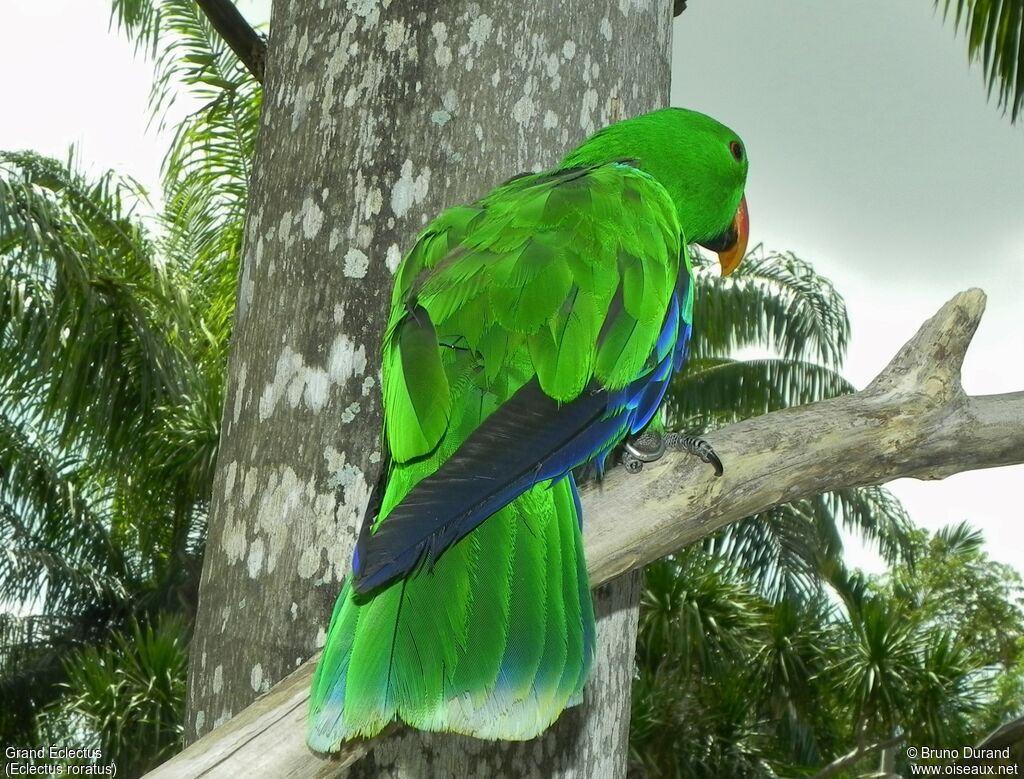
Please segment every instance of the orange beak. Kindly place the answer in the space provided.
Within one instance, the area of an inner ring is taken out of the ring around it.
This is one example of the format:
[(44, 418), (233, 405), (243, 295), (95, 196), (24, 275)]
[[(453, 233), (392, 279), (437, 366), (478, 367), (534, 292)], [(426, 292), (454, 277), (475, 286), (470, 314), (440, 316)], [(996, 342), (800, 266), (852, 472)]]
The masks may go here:
[(749, 234), (749, 217), (745, 197), (743, 195), (729, 231), (735, 233), (735, 240), (733, 244), (718, 252), (719, 261), (721, 268), (721, 275), (726, 276), (733, 272), (739, 265), (745, 255)]
[(701, 243), (705, 248), (715, 251), (718, 255), (722, 276), (727, 276), (737, 268), (745, 255), (749, 233), (749, 219), (745, 196), (742, 196), (732, 223), (726, 232), (710, 241)]

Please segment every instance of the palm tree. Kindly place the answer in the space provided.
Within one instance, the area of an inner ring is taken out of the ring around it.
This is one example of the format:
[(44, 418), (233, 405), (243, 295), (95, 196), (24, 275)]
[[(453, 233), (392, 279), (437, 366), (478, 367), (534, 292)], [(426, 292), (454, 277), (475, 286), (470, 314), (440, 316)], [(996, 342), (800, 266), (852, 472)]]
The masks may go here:
[[(187, 611), (195, 605), (204, 511), (187, 467), (159, 456), (180, 414), (199, 385), (200, 374), (190, 361), (191, 335), (199, 331), (180, 288), (174, 287), (170, 268), (157, 261), (153, 242), (127, 205), (125, 184), (109, 174), (91, 183), (69, 166), (26, 154), (0, 156), (0, 240), (5, 271), (0, 299), (0, 350), (5, 367), (0, 404), (0, 508), (6, 520), (0, 527), (6, 553), (0, 560), (0, 598), (15, 611), (5, 616), (0, 678), (5, 700), (28, 702), (37, 711), (54, 697), (66, 675), (61, 660), (70, 648), (97, 645), (134, 617), (146, 624), (162, 611)], [(31, 717), (3, 718), (5, 742), (22, 743), (33, 727)]]
[[(220, 417), (248, 178), (261, 92), (190, 1), (162, 2), (155, 42), (160, 52), (155, 111), (165, 105), (175, 84), (183, 84), (203, 105), (180, 125), (165, 164), (164, 212), (155, 216), (143, 190), (135, 183), (108, 172), (93, 181), (77, 171), (73, 158), (61, 163), (29, 153), (0, 153), (0, 365), (0, 514), (4, 555), (0, 557), (0, 599), (9, 610), (0, 621), (0, 687), (6, 704), (0, 718), (0, 740), (27, 745), (42, 739), (38, 723), (61, 721), (52, 704), (60, 695), (83, 733), (113, 719), (86, 715), (85, 708), (101, 701), (86, 689), (106, 657), (152, 656), (152, 643), (185, 645), (194, 611)], [(105, 741), (105, 754), (125, 753), (142, 743), (137, 729), (118, 728), (122, 746)], [(155, 695), (178, 696), (174, 709), (181, 716), (182, 685), (146, 688)], [(152, 755), (162, 754), (175, 728), (161, 727)], [(141, 661), (131, 678), (153, 665)], [(115, 700), (141, 702), (136, 694)]]
[[(994, 725), (1019, 715), (1022, 702), (1017, 674), (1013, 689), (999, 683), (989, 659), (975, 647), (975, 635), (967, 620), (939, 626), (927, 615), (951, 606), (933, 592), (918, 592), (911, 605), (888, 584), (837, 571), (830, 576), (835, 589), (771, 602), (761, 589), (756, 576), (733, 560), (708, 553), (696, 545), (649, 567), (640, 620), (630, 748), (630, 773), (635, 776), (851, 776), (875, 769), (881, 754), (906, 744), (926, 744), (939, 748), (975, 743)], [(1008, 627), (1018, 635), (1024, 612), (1016, 606)], [(891, 576), (907, 581), (915, 575), (896, 568)], [(954, 573), (945, 584), (961, 583)]]
[(109, 174), (92, 183), (76, 172), (72, 161), (61, 164), (29, 154), (4, 154), (0, 156), (0, 249), (4, 270), (0, 302), (0, 351), (5, 366), (0, 403), (0, 455), (4, 476), (0, 493), (6, 554), (0, 561), (0, 599), (31, 616), (7, 615), (5, 643), (2, 670), (6, 701), (12, 687), (25, 693), (16, 699), (40, 705), (55, 694), (54, 685), (62, 676), (59, 658), (69, 646), (99, 642), (131, 613), (153, 611), (181, 584), (177, 559), (189, 537), (189, 525), (171, 510), (172, 483), (158, 480), (150, 457), (151, 431), (164, 406), (174, 402), (188, 382), (189, 370), (180, 339), (187, 313), (164, 268), (154, 261), (153, 241), (133, 213), (141, 194), (135, 185)]

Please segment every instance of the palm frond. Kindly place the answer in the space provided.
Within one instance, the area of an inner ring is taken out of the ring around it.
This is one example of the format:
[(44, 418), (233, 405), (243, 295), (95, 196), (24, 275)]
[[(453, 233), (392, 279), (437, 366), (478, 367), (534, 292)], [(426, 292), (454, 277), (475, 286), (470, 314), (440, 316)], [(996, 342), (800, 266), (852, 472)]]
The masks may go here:
[(214, 29), (205, 15), (194, 0), (158, 0), (160, 50), (157, 60), (157, 75), (152, 94), (152, 107), (157, 111), (174, 97), (173, 89), (176, 84), (185, 87), (195, 98), (207, 104), (216, 100), (225, 91), (237, 91), (243, 82), (253, 82), (252, 77), (220, 35)]
[(189, 330), (187, 305), (168, 278), (168, 269), (155, 260), (153, 244), (133, 212), (139, 190), (131, 183), (108, 173), (92, 183), (74, 169), (73, 159), (66, 164), (28, 153), (0, 153), (0, 256), (4, 265), (0, 284), (0, 352), (12, 368), (7, 374), (10, 392), (44, 398), (41, 411), (58, 422), (62, 441), (77, 440), (95, 453), (132, 453), (159, 405), (182, 391), (186, 379), (179, 339)]
[(155, 50), (160, 26), (159, 4), (153, 0), (112, 0), (112, 6), (111, 19), (139, 48)]
[[(158, 111), (183, 87), (203, 104), (179, 125), (164, 164), (166, 255), (179, 258), (188, 273), (193, 294), (199, 296), (194, 310), (204, 312), (204, 322), (215, 347), (225, 348), (232, 319), (246, 205), (262, 97), (261, 88), (191, 0), (164, 0), (162, 4), (166, 43), (160, 55), (153, 95), (154, 110)], [(219, 350), (211, 358), (221, 362), (224, 356)]]
[(73, 732), (80, 734), (86, 744), (100, 749), (103, 763), (115, 762), (129, 777), (141, 775), (179, 750), (182, 746), (187, 656), (188, 628), (181, 618), (166, 616), (145, 628), (133, 621), (127, 632), (115, 631), (104, 644), (86, 647), (71, 654), (64, 663), (67, 680), (63, 685), (65, 693), (43, 711), (41, 728), (53, 743), (59, 743), (62, 734)]
[(133, 581), (131, 566), (113, 535), (106, 507), (110, 499), (86, 464), (75, 456), (64, 453), (50, 436), (43, 435), (12, 407), (0, 409), (0, 492), (0, 538), (4, 554), (0, 558), (0, 602), (11, 606), (33, 604), (49, 615), (73, 615), (95, 603), (125, 602)]
[(984, 672), (983, 665), (962, 636), (951, 630), (938, 630), (927, 637), (921, 650), (921, 666), (920, 683), (912, 704), (912, 721), (920, 723), (913, 737), (941, 746), (953, 747), (973, 741), (972, 717), (980, 712), (990, 703), (995, 690), (993, 674)]
[(697, 255), (695, 259), (696, 285), (694, 319), (698, 324), (694, 332), (690, 355), (697, 360), (726, 357), (743, 348), (766, 349), (786, 359), (816, 362), (833, 369), (840, 368), (848, 344), (850, 327), (845, 303), (830, 281), (816, 272), (810, 264), (791, 253), (767, 252), (758, 245), (731, 276), (723, 278), (710, 271), (708, 260)]
[(916, 633), (905, 612), (887, 599), (874, 595), (863, 601), (858, 608), (850, 611), (849, 621), (842, 624), (841, 631), (844, 637), (836, 647), (831, 673), (836, 688), (859, 716), (855, 719), (873, 723), (876, 735), (889, 734), (895, 727), (902, 727), (912, 705), (920, 675), (920, 635)]
[(768, 613), (765, 641), (755, 648), (750, 662), (754, 678), (760, 689), (757, 697), (763, 700), (772, 721), (777, 742), (787, 755), (787, 773), (795, 773), (798, 768), (820, 764), (833, 730), (824, 699), (828, 693), (816, 681), (827, 665), (828, 625), (835, 617), (835, 608), (824, 593), (817, 593), (809, 597), (783, 599), (773, 604)]
[(842, 546), (833, 524), (818, 511), (820, 505), (811, 500), (782, 505), (763, 513), (745, 519), (708, 538), (704, 546), (710, 553), (730, 560), (744, 569), (766, 598), (773, 602), (801, 596), (802, 592), (812, 594), (821, 587), (821, 569), (827, 562), (840, 558)]
[(709, 671), (738, 654), (757, 632), (762, 622), (757, 593), (735, 567), (723, 557), (703, 554), (699, 548), (692, 547), (648, 565), (642, 596), (638, 646), (642, 648), (637, 657), (638, 664), (654, 670), (666, 659), (698, 672)]
[(959, 522), (941, 528), (933, 535), (933, 541), (944, 555), (954, 557), (973, 558), (984, 552), (984, 537), (982, 531), (972, 526), (967, 522)]
[(179, 95), (185, 94), (198, 101), (201, 106), (179, 123), (164, 161), (163, 180), (165, 211), (161, 222), (166, 237), (161, 248), (165, 256), (179, 262), (188, 275), (190, 294), (197, 298), (192, 310), (202, 312), (203, 326), (213, 338), (196, 342), (201, 349), (196, 358), (208, 365), (223, 360), (234, 310), (235, 290), (242, 244), (242, 231), (263, 90), (193, 0), (114, 0), (115, 19), (130, 33), (152, 45), (156, 55), (156, 76), (151, 93), (151, 111), (161, 120)]
[(915, 558), (914, 535), (914, 524), (900, 501), (886, 487), (876, 485), (864, 487), (842, 489), (822, 496), (832, 515), (840, 519), (844, 528), (859, 535), (865, 540), (874, 543), (882, 557), (890, 566), (900, 564), (912, 566)]
[(801, 405), (852, 392), (853, 386), (835, 370), (811, 362), (777, 358), (738, 360), (727, 358), (691, 358), (684, 371), (673, 379), (666, 397), (667, 420), (670, 427), (686, 430), (705, 430), (784, 408)]
[(970, 61), (981, 60), (989, 98), (996, 92), (998, 105), (1005, 111), (1009, 111), (1013, 122), (1019, 118), (1024, 107), (1024, 0), (935, 0), (936, 7), (942, 6), (944, 20), (948, 19), (952, 11), (955, 32), (964, 32), (967, 39)]
[(908, 560), (912, 550), (911, 536), (912, 524), (901, 504), (883, 487), (873, 486), (826, 493), (779, 506), (731, 525), (706, 539), (705, 548), (710, 553), (724, 557), (745, 569), (764, 595), (774, 603), (794, 597), (802, 600), (815, 594), (842, 568), (843, 545), (839, 529), (841, 525), (876, 543), (885, 558), (891, 563)]

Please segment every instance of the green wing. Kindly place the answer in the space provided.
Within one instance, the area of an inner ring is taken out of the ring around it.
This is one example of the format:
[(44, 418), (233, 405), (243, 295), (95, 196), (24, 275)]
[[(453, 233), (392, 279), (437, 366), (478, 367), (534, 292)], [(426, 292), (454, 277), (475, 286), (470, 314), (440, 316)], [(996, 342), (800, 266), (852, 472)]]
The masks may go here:
[(510, 369), (523, 381), (535, 373), (544, 392), (561, 403), (575, 399), (593, 378), (609, 389), (618, 389), (637, 377), (650, 357), (678, 276), (681, 242), (679, 223), (667, 192), (656, 180), (626, 163), (524, 176), (510, 181), (474, 205), (449, 209), (423, 232), (399, 270), (392, 300), (392, 312), (384, 345), (385, 430), (394, 460), (404, 462), (432, 451), (444, 435), (451, 411), (442, 350), (469, 349), (478, 359), (486, 381), (495, 384)]

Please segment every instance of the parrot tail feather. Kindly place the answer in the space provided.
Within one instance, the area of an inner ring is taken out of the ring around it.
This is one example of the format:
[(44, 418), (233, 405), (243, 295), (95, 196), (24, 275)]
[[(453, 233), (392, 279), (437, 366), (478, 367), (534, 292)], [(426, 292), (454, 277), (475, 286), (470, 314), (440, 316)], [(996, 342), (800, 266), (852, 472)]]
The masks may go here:
[(308, 746), (320, 752), (336, 751), (346, 739), (374, 736), (396, 719), (423, 730), (461, 733), (483, 739), (524, 740), (535, 737), (554, 722), (565, 708), (579, 702), (593, 659), (595, 636), (593, 608), (583, 553), (576, 488), (571, 474), (550, 484), (538, 484), (486, 520), (431, 567), (368, 595), (360, 595), (347, 582), (338, 599), (312, 687)]

